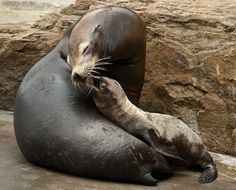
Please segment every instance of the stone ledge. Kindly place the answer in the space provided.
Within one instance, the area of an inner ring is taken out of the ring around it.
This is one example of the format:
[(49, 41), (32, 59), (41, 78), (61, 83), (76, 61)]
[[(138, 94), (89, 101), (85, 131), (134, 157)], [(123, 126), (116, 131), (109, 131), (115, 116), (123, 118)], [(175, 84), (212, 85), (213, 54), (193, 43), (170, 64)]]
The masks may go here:
[(180, 170), (175, 173), (174, 176), (167, 180), (159, 182), (157, 186), (152, 187), (133, 184), (112, 182), (100, 181), (93, 179), (81, 178), (81, 177), (69, 175), (38, 167), (27, 162), (21, 154), (16, 143), (14, 133), (12, 112), (8, 112), (0, 111), (0, 184), (0, 189), (7, 190), (11, 190), (15, 189), (20, 190), (59, 190), (77, 190), (75, 189), (92, 190), (96, 189), (103, 190), (121, 190), (125, 189), (134, 190), (154, 190), (158, 189), (167, 190), (178, 190), (183, 189), (200, 190), (204, 188), (204, 190), (235, 190), (236, 182), (236, 158), (218, 154), (213, 154), (213, 156), (216, 160), (219, 171), (219, 177), (215, 182), (206, 185), (198, 184), (197, 179), (200, 173), (184, 170)]

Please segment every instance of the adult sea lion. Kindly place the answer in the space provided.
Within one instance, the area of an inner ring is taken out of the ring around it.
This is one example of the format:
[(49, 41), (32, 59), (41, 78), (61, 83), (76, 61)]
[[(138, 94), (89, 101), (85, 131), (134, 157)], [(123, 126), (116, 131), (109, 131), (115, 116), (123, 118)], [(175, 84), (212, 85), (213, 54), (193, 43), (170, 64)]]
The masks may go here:
[[(136, 13), (124, 8), (113, 7), (95, 10), (88, 13), (78, 20), (71, 26), (57, 46), (47, 55), (31, 68), (23, 80), (18, 90), (15, 103), (14, 122), (15, 134), (20, 150), (28, 161), (41, 166), (82, 176), (100, 178), (112, 180), (130, 181), (150, 185), (155, 185), (157, 180), (152, 177), (152, 173), (172, 173), (172, 169), (167, 165), (164, 158), (154, 150), (138, 139), (124, 131), (101, 115), (97, 110), (92, 99), (87, 96), (84, 92), (74, 89), (70, 79), (71, 73), (71, 69), (67, 63), (68, 47), (68, 42), (73, 29), (79, 27), (83, 20), (89, 18), (93, 22), (95, 27), (101, 20), (106, 20), (108, 16), (114, 18), (119, 26), (123, 26), (118, 22), (125, 22), (130, 23), (128, 17), (134, 22), (138, 22), (138, 31), (145, 31), (145, 28)], [(111, 50), (120, 44), (114, 38), (114, 46), (106, 56), (112, 56), (110, 62), (115, 63), (107, 69), (107, 74), (115, 78), (124, 85), (129, 93), (131, 98), (137, 103), (142, 85), (145, 60), (145, 35), (142, 39), (138, 38), (136, 40), (141, 42), (134, 42), (136, 46), (132, 48), (124, 50), (124, 57), (122, 57), (122, 46), (119, 53)], [(129, 27), (124, 24), (122, 29), (109, 32), (109, 28), (100, 42), (106, 44), (106, 38), (110, 38), (111, 33), (117, 31), (126, 33)], [(87, 34), (78, 32), (76, 35), (80, 36)], [(134, 77), (136, 81), (130, 80), (130, 76)], [(127, 20), (122, 19), (122, 15), (124, 15)], [(126, 57), (128, 62), (123, 61)], [(107, 26), (111, 20), (108, 19)], [(89, 27), (93, 25), (88, 23)], [(122, 65), (119, 64), (121, 59)], [(86, 27), (85, 23), (82, 27)], [(113, 44), (110, 40), (110, 45)]]
[(88, 79), (87, 85), (92, 85), (92, 95), (95, 101), (97, 107), (103, 115), (130, 133), (146, 142), (149, 145), (161, 152), (167, 152), (183, 159), (188, 162), (190, 166), (194, 166), (198, 167), (203, 171), (198, 180), (200, 183), (209, 183), (213, 181), (217, 178), (217, 168), (211, 156), (207, 151), (200, 137), (195, 133), (184, 123), (180, 120), (170, 115), (146, 112), (138, 108), (129, 101), (125, 93), (119, 83), (115, 80), (104, 77), (97, 77), (92, 79)]

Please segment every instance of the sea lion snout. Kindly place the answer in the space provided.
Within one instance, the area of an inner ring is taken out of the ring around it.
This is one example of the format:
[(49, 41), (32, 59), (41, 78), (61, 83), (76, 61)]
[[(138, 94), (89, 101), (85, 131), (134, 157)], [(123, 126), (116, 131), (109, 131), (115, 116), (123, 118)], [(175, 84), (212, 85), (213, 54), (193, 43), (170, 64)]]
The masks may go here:
[(94, 70), (94, 64), (95, 60), (91, 59), (89, 58), (91, 57), (81, 57), (80, 59), (71, 61), (73, 60), (71, 58), (71, 60), (68, 64), (71, 66), (72, 70), (71, 75), (71, 79), (75, 81), (76, 82), (84, 82), (87, 77), (94, 74), (93, 68)]
[(72, 71), (71, 75), (71, 79), (72, 79), (77, 82), (83, 82), (85, 80), (85, 76), (84, 78), (83, 76), (78, 74), (78, 73)]
[(67, 64), (71, 67), (72, 71), (71, 75), (71, 79), (75, 81), (76, 82), (84, 82), (87, 77), (91, 76), (95, 76), (100, 74), (100, 70), (104, 69), (102, 68), (98, 68), (97, 69), (96, 64), (99, 60), (97, 54), (93, 51), (93, 47), (94, 45), (89, 41), (79, 42), (73, 38), (69, 40), (68, 49)]

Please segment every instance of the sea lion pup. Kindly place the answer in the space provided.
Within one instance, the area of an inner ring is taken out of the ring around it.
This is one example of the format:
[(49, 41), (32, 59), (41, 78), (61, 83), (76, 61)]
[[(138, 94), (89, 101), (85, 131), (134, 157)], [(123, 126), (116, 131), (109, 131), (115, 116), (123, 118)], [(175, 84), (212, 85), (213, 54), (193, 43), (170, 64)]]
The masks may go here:
[(218, 174), (216, 166), (211, 156), (207, 151), (200, 137), (195, 133), (184, 123), (180, 120), (172, 116), (163, 114), (145, 112), (131, 103), (127, 97), (120, 84), (115, 80), (105, 77), (99, 77), (87, 80), (87, 85), (92, 85), (92, 95), (96, 105), (100, 112), (119, 126), (130, 133), (139, 138), (157, 150), (168, 153), (181, 158), (188, 162), (190, 166), (198, 167), (203, 171), (198, 180), (199, 183), (209, 183), (215, 180)]

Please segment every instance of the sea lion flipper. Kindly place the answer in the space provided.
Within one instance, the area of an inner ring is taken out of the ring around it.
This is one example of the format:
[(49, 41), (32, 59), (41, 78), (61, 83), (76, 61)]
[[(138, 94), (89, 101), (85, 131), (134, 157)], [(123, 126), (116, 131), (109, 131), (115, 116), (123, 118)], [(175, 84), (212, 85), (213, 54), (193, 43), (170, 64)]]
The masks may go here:
[(202, 172), (202, 173), (198, 179), (198, 182), (201, 183), (209, 183), (215, 180), (217, 177), (218, 176), (216, 167), (210, 167), (206, 169)]
[(198, 164), (202, 170), (202, 173), (198, 179), (198, 182), (201, 183), (209, 183), (215, 180), (218, 176), (218, 172), (215, 164), (211, 156), (208, 152), (205, 152), (202, 156), (201, 160), (197, 162), (199, 163)]
[(146, 173), (143, 177), (143, 183), (147, 185), (151, 185), (149, 186), (153, 185), (156, 185), (158, 181), (156, 180), (158, 179), (156, 179), (152, 176), (150, 172), (148, 173)]
[(155, 130), (151, 128), (152, 129), (145, 130), (142, 135), (143, 140), (150, 146), (153, 147), (153, 148), (164, 156), (165, 156), (171, 159), (172, 160), (177, 160), (177, 161), (179, 165), (183, 165), (185, 166), (189, 165), (188, 162), (181, 158), (175, 145), (173, 144), (169, 144), (164, 142), (162, 138), (157, 134)]

